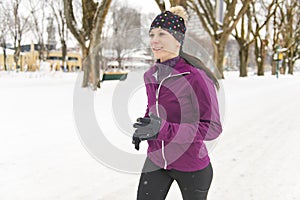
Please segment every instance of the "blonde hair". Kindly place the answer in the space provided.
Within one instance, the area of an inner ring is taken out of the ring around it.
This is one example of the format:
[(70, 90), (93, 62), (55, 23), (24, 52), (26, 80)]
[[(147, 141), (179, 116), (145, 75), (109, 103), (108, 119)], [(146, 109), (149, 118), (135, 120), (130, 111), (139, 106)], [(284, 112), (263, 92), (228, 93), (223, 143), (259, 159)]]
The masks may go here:
[(183, 18), (185, 23), (185, 25), (187, 25), (188, 17), (187, 11), (186, 11), (184, 7), (180, 6), (174, 6), (176, 7), (172, 7), (168, 10), (171, 12), (174, 14), (175, 14)]

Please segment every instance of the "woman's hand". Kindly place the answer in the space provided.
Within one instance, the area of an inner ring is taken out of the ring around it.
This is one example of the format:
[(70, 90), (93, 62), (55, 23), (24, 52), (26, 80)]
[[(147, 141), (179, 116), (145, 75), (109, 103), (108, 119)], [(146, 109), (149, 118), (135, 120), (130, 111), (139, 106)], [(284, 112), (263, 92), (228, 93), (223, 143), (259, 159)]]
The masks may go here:
[(135, 144), (135, 147), (138, 151), (139, 149), (139, 143), (144, 140), (152, 140), (156, 139), (160, 129), (162, 120), (161, 118), (157, 116), (152, 113), (149, 114), (150, 117), (138, 118), (136, 123), (133, 124), (133, 127), (136, 128), (134, 135), (133, 133), (132, 143)]

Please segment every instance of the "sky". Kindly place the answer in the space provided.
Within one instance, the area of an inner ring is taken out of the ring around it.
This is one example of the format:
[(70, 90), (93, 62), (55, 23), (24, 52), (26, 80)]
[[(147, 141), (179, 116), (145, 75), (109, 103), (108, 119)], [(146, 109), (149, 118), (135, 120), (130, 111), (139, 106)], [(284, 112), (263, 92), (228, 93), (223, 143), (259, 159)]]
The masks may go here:
[[(156, 13), (160, 12), (160, 11), (155, 1), (153, 0), (126, 0), (121, 2), (128, 2), (128, 4), (136, 7), (137, 8), (141, 8), (137, 10), (139, 10), (146, 13), (149, 12), (154, 12)], [(166, 9), (170, 7), (170, 2), (167, 0), (165, 0)]]
[(138, 0), (125, 0), (127, 1), (122, 1), (120, 2), (124, 2), (128, 3), (128, 5), (132, 6), (138, 10), (142, 13), (155, 12), (155, 13), (160, 11), (159, 10), (159, 9), (155, 1), (153, 0), (142, 0), (144, 1)]

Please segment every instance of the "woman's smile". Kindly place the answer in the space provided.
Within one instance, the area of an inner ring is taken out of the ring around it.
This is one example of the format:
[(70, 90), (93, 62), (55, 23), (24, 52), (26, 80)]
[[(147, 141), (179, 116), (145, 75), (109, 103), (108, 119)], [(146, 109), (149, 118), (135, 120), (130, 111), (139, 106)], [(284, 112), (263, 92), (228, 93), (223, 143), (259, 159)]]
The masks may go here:
[(163, 47), (152, 47), (152, 50), (155, 51), (159, 51), (163, 49)]

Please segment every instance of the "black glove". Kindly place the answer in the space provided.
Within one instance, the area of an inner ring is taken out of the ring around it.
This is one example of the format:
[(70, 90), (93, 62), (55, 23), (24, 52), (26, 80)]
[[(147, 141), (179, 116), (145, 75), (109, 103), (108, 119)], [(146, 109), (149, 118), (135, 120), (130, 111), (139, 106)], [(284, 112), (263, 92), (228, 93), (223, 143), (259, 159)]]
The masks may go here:
[(132, 140), (132, 144), (135, 144), (135, 149), (138, 150), (139, 150), (139, 145), (141, 141), (137, 136), (136, 138), (133, 134)]
[(152, 113), (149, 114), (150, 117), (140, 118), (137, 119), (137, 123), (135, 123), (134, 122), (133, 127), (136, 128), (135, 132), (133, 135), (133, 139), (132, 143), (135, 144), (135, 147), (138, 151), (139, 149), (139, 145), (141, 141), (146, 140), (152, 140), (156, 139), (161, 126), (162, 119)]

